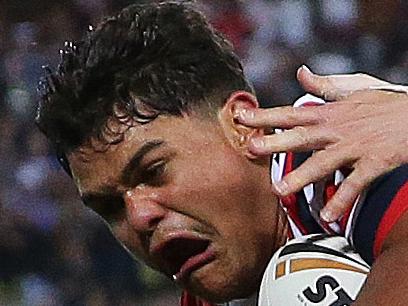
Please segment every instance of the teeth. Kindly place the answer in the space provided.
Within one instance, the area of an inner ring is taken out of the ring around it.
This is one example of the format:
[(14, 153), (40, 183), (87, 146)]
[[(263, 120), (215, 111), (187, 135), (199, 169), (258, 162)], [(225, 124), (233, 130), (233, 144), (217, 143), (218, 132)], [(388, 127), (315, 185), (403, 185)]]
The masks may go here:
[(173, 281), (177, 282), (178, 280), (177, 276), (176, 275), (172, 275)]

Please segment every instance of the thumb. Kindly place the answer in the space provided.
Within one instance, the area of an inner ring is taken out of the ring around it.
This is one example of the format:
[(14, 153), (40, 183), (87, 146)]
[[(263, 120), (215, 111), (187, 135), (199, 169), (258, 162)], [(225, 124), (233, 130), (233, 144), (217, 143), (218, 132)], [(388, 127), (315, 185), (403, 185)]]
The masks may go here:
[(300, 84), (306, 91), (323, 98), (326, 100), (336, 100), (347, 97), (356, 91), (368, 89), (373, 86), (388, 85), (389, 83), (366, 74), (359, 73), (353, 74), (337, 74), (324, 76), (316, 74), (314, 74), (307, 66), (303, 65), (297, 70), (297, 78)]
[[(300, 84), (304, 89), (305, 91), (327, 100), (335, 100), (340, 98), (344, 93), (344, 88), (338, 88), (338, 81), (336, 84), (336, 78), (340, 77), (338, 75), (324, 76), (313, 73), (306, 65), (302, 65), (297, 72), (297, 78)], [(347, 85), (346, 83), (341, 85)]]

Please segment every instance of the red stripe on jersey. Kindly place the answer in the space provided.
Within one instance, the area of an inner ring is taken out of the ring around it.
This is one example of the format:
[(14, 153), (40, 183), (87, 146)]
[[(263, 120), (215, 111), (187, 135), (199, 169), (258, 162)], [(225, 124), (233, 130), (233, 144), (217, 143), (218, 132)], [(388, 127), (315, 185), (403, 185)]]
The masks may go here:
[(393, 227), (397, 222), (402, 215), (408, 210), (408, 181), (401, 188), (393, 199), (389, 207), (382, 218), (377, 230), (373, 250), (374, 258), (377, 258), (381, 251), (384, 242), (387, 236), (390, 232)]
[(197, 297), (190, 295), (185, 289), (182, 294), (180, 302), (180, 306), (216, 306)]
[(306, 107), (315, 106), (319, 106), (323, 104), (317, 102), (311, 101), (307, 102), (305, 102), (299, 107)]
[(335, 185), (334, 185), (333, 181), (331, 181), (327, 183), (325, 190), (324, 205), (328, 204), (327, 203), (333, 196), (337, 190), (337, 186)]
[[(287, 209), (287, 213), (298, 228), (302, 234), (308, 234), (307, 228), (303, 225), (299, 215), (299, 211), (298, 206), (296, 194), (292, 194), (285, 197), (280, 198), (282, 205)], [(294, 158), (294, 153), (289, 151), (286, 155), (284, 169), (282, 177), (284, 176), (293, 170)], [(303, 102), (300, 106), (301, 107), (319, 106), (321, 104), (314, 101)], [(291, 239), (295, 236), (291, 227), (288, 227), (288, 238)]]
[(294, 154), (292, 152), (288, 152), (286, 155), (285, 162), (284, 170), (283, 172), (283, 176), (287, 174), (293, 170)]

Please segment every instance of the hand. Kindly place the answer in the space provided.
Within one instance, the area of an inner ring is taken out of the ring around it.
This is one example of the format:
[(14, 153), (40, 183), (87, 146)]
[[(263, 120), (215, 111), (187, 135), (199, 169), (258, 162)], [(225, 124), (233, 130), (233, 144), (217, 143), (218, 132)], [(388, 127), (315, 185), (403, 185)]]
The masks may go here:
[(298, 70), (298, 80), (306, 90), (327, 100), (340, 100), (335, 103), (330, 103), (321, 106), (300, 108), (286, 107), (267, 109), (260, 109), (236, 114), (238, 120), (247, 126), (266, 128), (280, 128), (289, 129), (282, 133), (252, 139), (250, 143), (250, 151), (256, 155), (267, 155), (277, 152), (318, 150), (298, 168), (284, 177), (282, 181), (274, 185), (277, 195), (284, 196), (296, 192), (309, 183), (318, 181), (341, 167), (349, 167), (353, 169), (349, 176), (343, 181), (338, 190), (320, 214), (325, 221), (335, 221), (352, 205), (355, 199), (374, 179), (408, 161), (408, 125), (406, 121), (408, 117), (408, 95), (404, 93), (397, 93), (390, 91), (374, 90), (370, 88), (383, 87), (390, 84), (365, 74), (321, 76), (311, 73), (305, 66)]

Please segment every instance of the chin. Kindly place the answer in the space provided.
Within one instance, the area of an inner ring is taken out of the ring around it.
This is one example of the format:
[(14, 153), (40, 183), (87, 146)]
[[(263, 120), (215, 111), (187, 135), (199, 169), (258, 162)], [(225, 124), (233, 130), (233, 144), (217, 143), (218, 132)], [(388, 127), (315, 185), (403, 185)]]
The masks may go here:
[(191, 277), (186, 287), (189, 292), (206, 300), (213, 303), (222, 303), (237, 299), (248, 298), (258, 290), (260, 285), (260, 279), (259, 281), (253, 278), (248, 278), (246, 273), (240, 277), (231, 273), (226, 273), (226, 271), (219, 271), (218, 273), (213, 270), (210, 275), (210, 269), (204, 269), (201, 271), (196, 271)]

